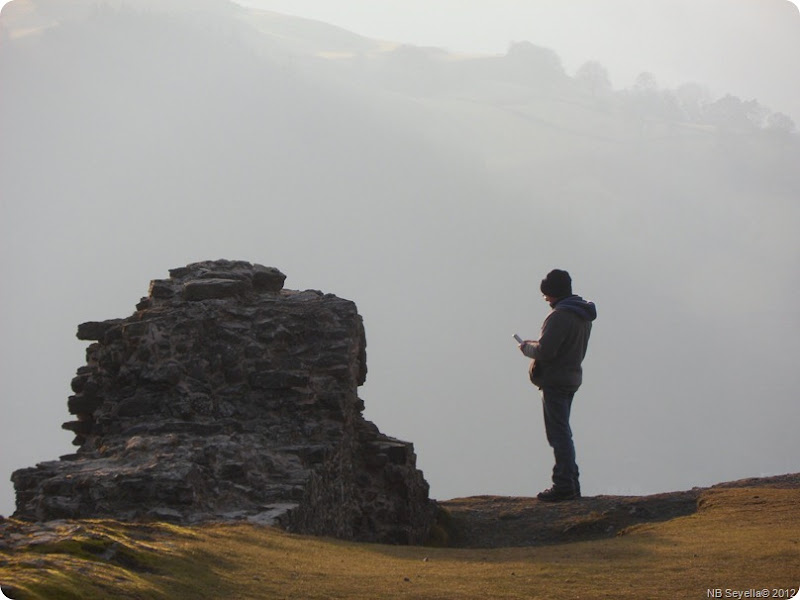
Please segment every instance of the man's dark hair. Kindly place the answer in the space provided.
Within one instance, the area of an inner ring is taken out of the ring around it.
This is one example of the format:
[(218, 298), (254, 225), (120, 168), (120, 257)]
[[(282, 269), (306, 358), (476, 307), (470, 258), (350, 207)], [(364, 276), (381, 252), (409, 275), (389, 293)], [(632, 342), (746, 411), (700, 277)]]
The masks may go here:
[(571, 278), (567, 271), (558, 269), (554, 269), (547, 274), (546, 278), (541, 281), (540, 290), (544, 295), (556, 298), (560, 298), (572, 295)]

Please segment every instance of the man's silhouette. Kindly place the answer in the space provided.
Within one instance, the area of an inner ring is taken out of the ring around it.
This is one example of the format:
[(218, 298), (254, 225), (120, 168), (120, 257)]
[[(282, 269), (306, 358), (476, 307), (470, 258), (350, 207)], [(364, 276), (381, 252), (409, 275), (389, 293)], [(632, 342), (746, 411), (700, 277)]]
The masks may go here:
[(519, 346), (523, 354), (532, 359), (530, 370), (530, 379), (542, 392), (545, 429), (548, 441), (554, 452), (555, 462), (552, 477), (553, 486), (537, 495), (540, 500), (548, 502), (558, 502), (580, 498), (579, 470), (575, 458), (575, 450), (569, 420), (573, 398), (582, 382), (582, 362), (585, 356), (593, 322), (597, 315), (595, 305), (572, 293), (571, 278), (567, 271), (554, 269), (541, 281), (540, 290), (552, 309), (543, 323), (539, 340), (526, 340)]

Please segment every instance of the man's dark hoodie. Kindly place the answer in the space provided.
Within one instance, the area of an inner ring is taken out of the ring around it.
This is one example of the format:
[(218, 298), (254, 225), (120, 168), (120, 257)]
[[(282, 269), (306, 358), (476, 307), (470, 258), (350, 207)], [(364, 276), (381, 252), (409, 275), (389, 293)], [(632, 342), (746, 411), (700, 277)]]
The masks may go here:
[(526, 356), (533, 359), (530, 369), (531, 380), (538, 388), (549, 387), (556, 388), (566, 391), (576, 391), (582, 383), (582, 369), (581, 365), (586, 353), (592, 325), (597, 316), (596, 308), (593, 302), (587, 301), (577, 295), (571, 295), (558, 300), (551, 305), (553, 309), (544, 321), (538, 341), (527, 341), (521, 349)]

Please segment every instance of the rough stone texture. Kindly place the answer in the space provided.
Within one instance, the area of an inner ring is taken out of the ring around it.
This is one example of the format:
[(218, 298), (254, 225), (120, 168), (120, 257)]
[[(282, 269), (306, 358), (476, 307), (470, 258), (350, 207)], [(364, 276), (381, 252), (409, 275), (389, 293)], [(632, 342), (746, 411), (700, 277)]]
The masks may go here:
[(16, 518), (41, 521), (64, 518), (109, 517), (129, 520), (147, 518), (187, 522), (215, 519), (244, 519), (283, 526), (293, 531), (375, 542), (416, 543), (424, 541), (434, 517), (427, 484), (415, 464), (414, 445), (385, 436), (362, 416), (363, 404), (356, 391), (366, 378), (366, 344), (362, 320), (353, 302), (319, 292), (282, 290), (285, 277), (279, 270), (239, 261), (207, 261), (171, 270), (169, 279), (151, 281), (149, 293), (130, 318), (80, 324), (77, 337), (95, 342), (87, 346), (87, 364), (77, 370), (67, 408), (77, 418), (63, 426), (76, 434), (77, 453), (13, 473), (17, 497)]

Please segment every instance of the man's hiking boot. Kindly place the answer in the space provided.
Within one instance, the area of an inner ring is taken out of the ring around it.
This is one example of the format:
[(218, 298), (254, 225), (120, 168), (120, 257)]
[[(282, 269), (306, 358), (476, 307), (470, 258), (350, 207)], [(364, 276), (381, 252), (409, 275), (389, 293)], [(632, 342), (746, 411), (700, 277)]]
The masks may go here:
[(546, 490), (538, 494), (537, 497), (540, 501), (552, 503), (568, 501), (580, 499), (581, 495), (579, 491), (560, 489), (554, 487)]

